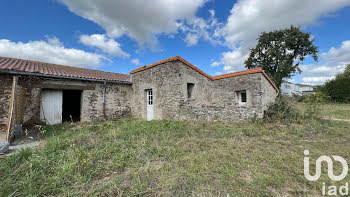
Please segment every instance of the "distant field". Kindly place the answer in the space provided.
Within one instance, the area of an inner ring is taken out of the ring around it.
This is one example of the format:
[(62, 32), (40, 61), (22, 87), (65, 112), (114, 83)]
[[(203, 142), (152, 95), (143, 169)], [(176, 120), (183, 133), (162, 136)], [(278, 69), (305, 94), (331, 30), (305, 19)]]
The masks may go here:
[[(162, 121), (122, 120), (113, 122), (97, 122), (71, 125), (67, 124), (50, 127), (45, 127), (45, 139), (47, 143), (42, 147), (34, 150), (28, 149), (24, 150), (19, 153), (0, 160), (0, 196), (42, 196), (46, 195), (73, 196), (228, 196), (287, 196), (312, 196), (321, 195), (322, 182), (331, 183), (326, 174), (322, 174), (321, 179), (315, 182), (307, 181), (303, 174), (303, 153), (304, 149), (309, 149), (312, 163), (311, 171), (313, 175), (315, 159), (322, 155), (340, 155), (350, 162), (350, 122), (324, 120), (320, 121), (306, 121), (299, 124), (285, 123), (266, 123), (247, 121), (231, 124), (225, 124), (217, 122)], [(328, 111), (324, 113), (338, 118), (348, 117), (347, 113), (339, 116), (338, 111), (344, 111), (347, 106), (334, 106), (327, 106)], [(331, 184), (339, 185), (350, 180), (349, 176), (342, 181)], [(340, 169), (336, 167), (336, 174), (340, 173)]]
[(326, 104), (322, 106), (322, 112), (321, 112), (323, 117), (335, 118), (340, 119), (346, 119), (350, 120), (350, 104)]
[[(324, 118), (343, 119), (345, 119), (350, 120), (350, 104), (340, 104), (330, 103), (326, 103), (321, 105), (321, 116)], [(305, 110), (305, 104), (303, 103), (298, 103), (300, 109)]]

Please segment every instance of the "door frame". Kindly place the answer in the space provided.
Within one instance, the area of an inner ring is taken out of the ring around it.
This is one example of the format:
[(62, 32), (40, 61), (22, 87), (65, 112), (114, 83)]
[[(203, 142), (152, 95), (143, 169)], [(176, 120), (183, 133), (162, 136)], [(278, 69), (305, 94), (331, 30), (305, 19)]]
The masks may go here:
[[(62, 116), (63, 98), (63, 92), (62, 90), (48, 89), (42, 89), (40, 99), (41, 99), (40, 106), (40, 120), (50, 125), (59, 124), (63, 123), (62, 122)], [(58, 119), (57, 120), (59, 121), (55, 121), (53, 123), (51, 119), (50, 121), (46, 118), (52, 115), (51, 114), (49, 115), (46, 110), (44, 106), (44, 99), (46, 99), (45, 97), (51, 93), (56, 93), (58, 97), (56, 98), (58, 102), (57, 104), (59, 105), (58, 112), (56, 115), (60, 114)]]
[[(146, 104), (146, 119), (149, 120), (153, 120), (154, 118), (154, 93), (153, 89), (146, 89), (145, 92), (146, 100), (145, 98)], [(151, 110), (151, 112), (148, 111)]]

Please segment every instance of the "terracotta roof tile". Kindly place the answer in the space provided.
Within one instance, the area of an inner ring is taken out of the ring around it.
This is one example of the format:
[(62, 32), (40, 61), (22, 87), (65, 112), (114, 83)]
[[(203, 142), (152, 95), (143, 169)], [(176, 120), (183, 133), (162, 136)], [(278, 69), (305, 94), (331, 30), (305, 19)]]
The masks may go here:
[(231, 77), (239, 76), (249, 74), (258, 73), (262, 73), (266, 79), (267, 79), (277, 92), (279, 91), (278, 89), (272, 81), (268, 76), (262, 69), (261, 67), (253, 69), (242, 71), (231, 73), (226, 74), (212, 77), (187, 61), (183, 59), (183, 58), (179, 56), (175, 56), (164, 60), (159, 61), (150, 65), (141, 67), (131, 71), (130, 74), (132, 74), (151, 68), (168, 62), (175, 61), (180, 61), (187, 65), (211, 80), (216, 80)]
[(130, 75), (120, 74), (119, 73), (107, 72), (96, 70), (74, 67), (48, 63), (41, 62), (29, 60), (5, 57), (0, 57), (0, 70), (12, 71), (29, 73), (33, 73), (47, 75), (66, 77), (78, 78), (96, 80), (102, 80), (131, 83)]

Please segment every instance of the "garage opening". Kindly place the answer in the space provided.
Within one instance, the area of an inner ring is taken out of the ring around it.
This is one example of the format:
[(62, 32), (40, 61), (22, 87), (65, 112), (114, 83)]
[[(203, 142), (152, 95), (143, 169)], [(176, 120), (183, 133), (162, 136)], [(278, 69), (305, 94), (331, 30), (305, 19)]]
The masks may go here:
[(63, 94), (62, 113), (62, 120), (65, 122), (71, 122), (71, 121), (75, 122), (79, 122), (81, 118), (81, 97), (82, 91), (80, 90), (63, 90)]

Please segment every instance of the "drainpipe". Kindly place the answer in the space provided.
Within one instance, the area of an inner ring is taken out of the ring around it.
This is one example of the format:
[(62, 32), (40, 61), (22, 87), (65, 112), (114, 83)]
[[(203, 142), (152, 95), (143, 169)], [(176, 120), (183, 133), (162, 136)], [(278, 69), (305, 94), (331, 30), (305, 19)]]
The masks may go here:
[(106, 97), (105, 99), (106, 95), (105, 97), (106, 91), (106, 81), (104, 81), (103, 92), (103, 119), (106, 119), (105, 107), (106, 101)]

